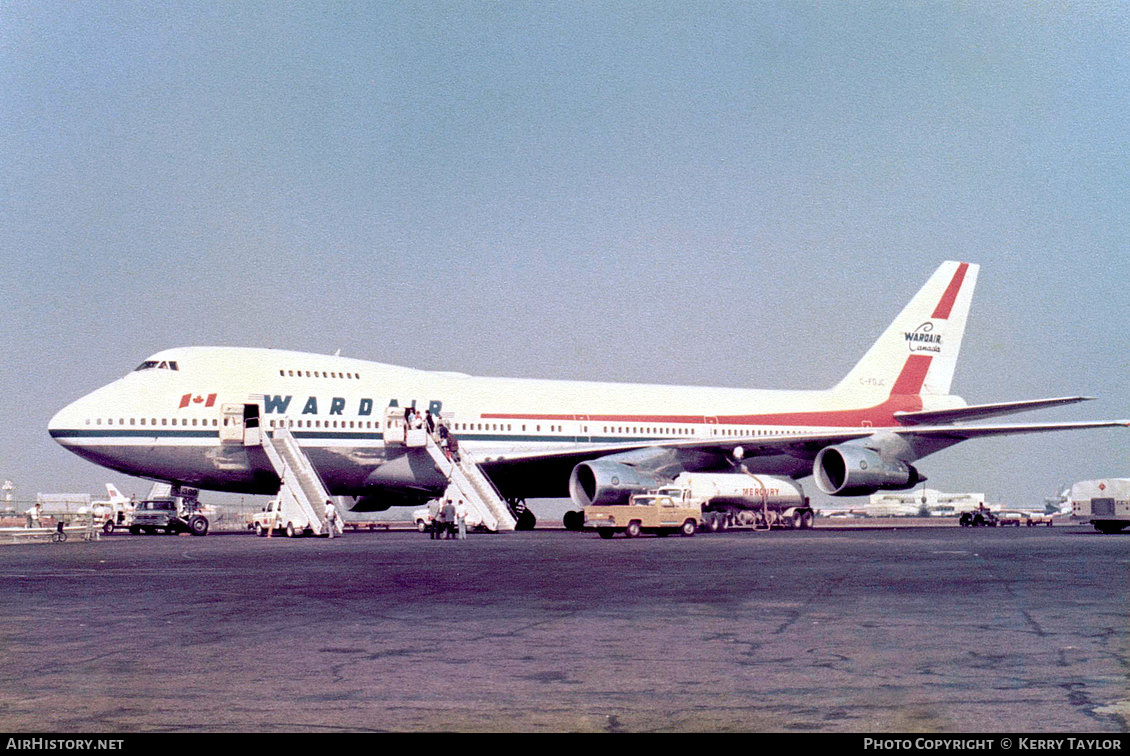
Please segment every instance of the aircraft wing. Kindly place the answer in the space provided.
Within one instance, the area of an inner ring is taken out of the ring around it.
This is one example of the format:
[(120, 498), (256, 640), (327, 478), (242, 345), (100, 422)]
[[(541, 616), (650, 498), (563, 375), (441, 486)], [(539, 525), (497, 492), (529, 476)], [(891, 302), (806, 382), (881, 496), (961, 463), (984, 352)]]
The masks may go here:
[(912, 446), (922, 448), (921, 456), (971, 438), (1110, 427), (1130, 427), (1130, 420), (987, 425), (928, 425), (889, 427), (864, 427), (800, 433), (784, 433), (773, 436), (713, 438), (683, 441), (659, 440), (552, 451), (513, 453), (504, 456), (483, 458), (478, 464), (505, 495), (519, 491), (530, 498), (566, 496), (563, 487), (575, 465), (606, 456), (651, 449), (676, 451), (684, 460), (697, 459), (700, 463), (713, 458), (717, 465), (733, 462), (736, 448), (741, 447), (741, 458), (748, 460), (759, 457), (791, 457), (794, 461), (793, 472), (782, 470), (780, 474), (803, 476), (802, 470), (824, 447), (885, 433), (904, 437)]
[(941, 424), (967, 420), (981, 419), (1014, 413), (1093, 400), (1095, 397), (1075, 396), (1034, 400), (1007, 402), (975, 405), (951, 409), (913, 412), (894, 412), (896, 420), (902, 425)]

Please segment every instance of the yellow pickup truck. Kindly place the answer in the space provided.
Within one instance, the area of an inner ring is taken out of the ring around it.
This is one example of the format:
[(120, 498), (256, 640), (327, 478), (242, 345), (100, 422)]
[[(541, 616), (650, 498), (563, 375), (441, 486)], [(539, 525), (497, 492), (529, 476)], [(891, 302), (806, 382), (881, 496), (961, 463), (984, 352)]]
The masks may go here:
[(591, 505), (584, 508), (584, 527), (595, 529), (602, 538), (612, 538), (616, 532), (623, 532), (626, 537), (636, 537), (644, 533), (653, 533), (662, 537), (679, 531), (683, 536), (694, 536), (702, 519), (701, 506), (687, 506), (671, 497), (652, 493), (633, 495), (627, 505)]

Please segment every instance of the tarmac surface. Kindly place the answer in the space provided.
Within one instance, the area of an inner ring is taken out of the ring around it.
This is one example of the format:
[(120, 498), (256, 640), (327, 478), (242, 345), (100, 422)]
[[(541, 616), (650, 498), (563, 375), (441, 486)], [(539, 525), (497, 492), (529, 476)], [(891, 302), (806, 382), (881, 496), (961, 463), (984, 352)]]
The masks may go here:
[(549, 530), (434, 541), (410, 530), (351, 534), (339, 539), (266, 539), (237, 533), (193, 537), (112, 535), (94, 543), (33, 543), (0, 547), (0, 731), (52, 733), (419, 731), (559, 732), (628, 731), (972, 732), (1127, 732), (1130, 710), (1130, 534), (1102, 536), (1085, 527), (983, 529), (941, 528), (854, 528), (822, 523), (813, 531), (601, 539), (592, 534)]

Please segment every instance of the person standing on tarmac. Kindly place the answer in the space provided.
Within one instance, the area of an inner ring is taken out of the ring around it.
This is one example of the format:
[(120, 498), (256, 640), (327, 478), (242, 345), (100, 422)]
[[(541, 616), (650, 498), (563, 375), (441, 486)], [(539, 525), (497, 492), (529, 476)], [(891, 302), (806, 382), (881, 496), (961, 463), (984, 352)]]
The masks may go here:
[(445, 501), (444, 510), (444, 518), (446, 526), (446, 531), (445, 538), (450, 539), (455, 536), (456, 518), (456, 511), (455, 507), (450, 499)]
[(328, 537), (332, 539), (335, 535), (336, 521), (336, 510), (331, 499), (327, 499), (325, 503), (325, 510), (324, 510), (327, 528)]
[(437, 508), (432, 521), (432, 529), (431, 540), (439, 540), (446, 531), (445, 512), (445, 505), (440, 504)]
[(464, 501), (461, 498), (455, 508), (455, 514), (457, 525), (457, 540), (466, 540), (466, 520), (468, 513), (468, 509)]

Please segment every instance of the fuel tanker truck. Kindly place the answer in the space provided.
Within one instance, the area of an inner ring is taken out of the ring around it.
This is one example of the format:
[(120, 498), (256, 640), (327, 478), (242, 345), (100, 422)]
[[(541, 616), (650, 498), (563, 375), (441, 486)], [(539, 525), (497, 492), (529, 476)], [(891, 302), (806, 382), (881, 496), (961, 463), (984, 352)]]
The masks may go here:
[[(649, 504), (658, 496), (683, 510), (692, 507), (702, 513), (697, 522), (702, 530), (713, 532), (741, 528), (761, 530), (780, 529), (804, 530), (810, 528), (816, 518), (808, 498), (798, 483), (790, 478), (781, 478), (744, 472), (680, 472), (670, 484), (630, 497), (627, 506)], [(580, 512), (566, 512), (565, 529), (580, 530), (606, 518), (608, 504), (589, 504)]]
[(691, 473), (683, 472), (675, 478), (672, 485), (659, 489), (663, 494), (674, 497), (680, 496), (688, 504), (696, 503), (701, 507), (703, 529), (713, 531), (745, 527), (760, 529), (782, 528), (807, 529), (813, 527), (814, 513), (800, 485), (791, 479), (745, 473)]
[[(642, 505), (658, 497), (668, 499), (679, 508), (694, 508), (700, 510), (699, 524), (702, 530), (712, 532), (740, 528), (765, 529), (807, 529), (813, 526), (814, 512), (800, 485), (791, 479), (746, 473), (717, 473), (683, 472), (668, 485), (631, 497), (628, 505)], [(608, 505), (589, 504), (582, 513), (567, 513), (565, 522), (567, 529), (578, 530), (608, 514), (604, 510)], [(578, 514), (576, 521), (569, 519)]]

